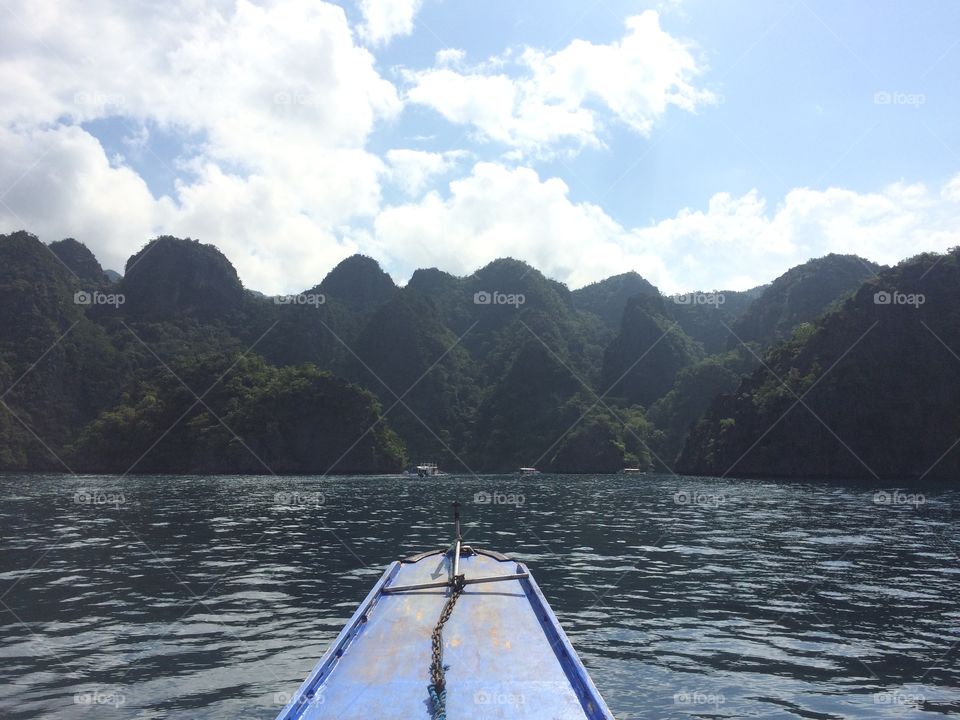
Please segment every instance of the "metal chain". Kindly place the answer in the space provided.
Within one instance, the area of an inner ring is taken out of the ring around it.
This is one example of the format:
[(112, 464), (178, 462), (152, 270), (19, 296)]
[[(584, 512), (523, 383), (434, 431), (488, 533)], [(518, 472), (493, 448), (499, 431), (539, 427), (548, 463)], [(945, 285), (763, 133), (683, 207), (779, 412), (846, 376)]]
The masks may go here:
[(434, 720), (446, 720), (445, 706), (446, 702), (445, 671), (442, 662), (442, 633), (444, 625), (449, 619), (456, 603), (464, 589), (464, 575), (458, 575), (453, 579), (451, 595), (447, 600), (440, 614), (437, 624), (432, 633), (432, 658), (430, 673), (432, 683), (428, 688), (434, 707)]

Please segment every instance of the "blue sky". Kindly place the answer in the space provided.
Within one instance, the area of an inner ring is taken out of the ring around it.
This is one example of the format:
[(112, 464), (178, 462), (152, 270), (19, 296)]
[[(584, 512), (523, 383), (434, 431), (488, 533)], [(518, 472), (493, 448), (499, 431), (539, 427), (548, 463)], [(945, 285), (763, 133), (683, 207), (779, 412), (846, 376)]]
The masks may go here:
[(574, 287), (632, 268), (668, 291), (747, 287), (767, 281), (801, 261), (830, 252), (852, 252), (883, 263), (960, 244), (960, 96), (955, 89), (960, 63), (960, 5), (949, 2), (762, 2), (750, 0), (468, 2), (456, 0), (366, 0), (332, 3), (220, 1), (203, 8), (189, 3), (143, 9), (104, 3), (15, 4), (0, 34), (0, 231), (26, 228), (48, 241), (71, 235), (87, 243), (107, 266), (117, 267), (151, 237), (168, 232), (217, 244), (234, 263), (246, 285), (271, 293), (312, 287), (339, 259), (357, 251), (371, 254), (401, 283), (418, 266), (434, 266), (462, 275), (499, 256), (516, 256)]
[[(943, 182), (957, 173), (959, 156), (943, 145), (960, 147), (960, 94), (958, 90), (960, 5), (953, 3), (863, 2), (768, 2), (752, 0), (688, 1), (667, 7), (661, 16), (664, 30), (695, 43), (706, 67), (701, 83), (724, 97), (722, 103), (691, 114), (673, 109), (660, 121), (655, 134), (648, 139), (619, 127), (612, 128), (608, 149), (588, 151), (570, 161), (540, 163), (541, 172), (566, 178), (576, 199), (602, 202), (622, 223), (637, 224), (670, 216), (683, 207), (698, 207), (720, 188), (738, 195), (757, 187), (766, 198), (782, 198), (792, 187), (840, 185), (869, 192), (897, 180)], [(379, 59), (382, 67), (429, 64), (433, 53), (446, 47), (463, 48), (471, 59), (481, 60), (516, 45), (557, 48), (577, 38), (605, 44), (623, 35), (623, 19), (660, 3), (605, 0), (597, 3), (574, 1), (561, 2), (426, 3), (417, 33), (397, 40)], [(443, 140), (423, 146), (444, 150), (444, 140), (456, 139), (429, 113), (410, 113), (399, 126), (389, 128), (387, 143), (406, 130), (409, 136), (437, 133)], [(876, 92), (924, 94), (924, 105), (885, 106), (874, 103)]]

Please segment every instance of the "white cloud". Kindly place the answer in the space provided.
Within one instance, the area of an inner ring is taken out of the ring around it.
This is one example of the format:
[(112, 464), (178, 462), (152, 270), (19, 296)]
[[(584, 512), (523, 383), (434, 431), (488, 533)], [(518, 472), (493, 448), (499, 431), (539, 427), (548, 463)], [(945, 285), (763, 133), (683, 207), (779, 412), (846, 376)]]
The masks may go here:
[[(464, 163), (465, 153), (394, 149), (381, 158), (366, 147), (377, 125), (396, 119), (402, 104), (395, 87), (378, 73), (371, 51), (358, 45), (341, 7), (307, 0), (256, 5), (246, 0), (172, 4), (121, 4), (92, 0), (87, 3), (13, 5), (13, 20), (0, 26), (0, 233), (25, 227), (48, 241), (71, 235), (87, 243), (106, 266), (122, 270), (126, 258), (149, 238), (167, 232), (217, 244), (236, 265), (245, 285), (266, 292), (298, 291), (315, 284), (338, 260), (357, 250), (375, 255), (400, 277), (423, 265), (466, 274), (496, 257), (515, 255), (574, 287), (633, 268), (669, 292), (700, 288), (743, 288), (765, 282), (797, 263), (831, 252), (853, 252), (887, 264), (918, 252), (960, 245), (960, 174), (937, 188), (899, 182), (871, 194), (841, 188), (795, 189), (773, 207), (755, 191), (738, 196), (717, 192), (702, 209), (691, 208), (647, 227), (625, 228), (595, 204), (573, 201), (563, 179), (543, 178), (530, 168), (481, 161), (441, 192), (427, 190)], [(464, 71), (462, 52), (441, 54), (436, 68), (414, 75), (409, 93), (486, 137), (508, 144), (517, 157), (557, 145), (601, 143), (604, 119), (611, 116), (642, 134), (672, 105), (691, 111), (709, 98), (691, 82), (699, 69), (688, 48), (661, 31), (654, 12), (630, 20), (626, 37), (607, 46), (576, 41), (554, 54), (528, 50), (515, 59), (506, 56)], [(79, 121), (119, 116), (131, 126), (117, 138), (148, 157), (152, 133), (197, 138), (197, 145), (172, 163), (178, 179), (171, 197), (154, 198), (142, 177), (121, 158), (111, 158)], [(401, 204), (383, 208), (382, 183), (392, 183), (409, 197)], [(517, 63), (526, 74), (518, 80), (501, 73), (498, 62)]]
[[(699, 105), (716, 101), (714, 94), (694, 86), (693, 81), (703, 69), (687, 45), (661, 29), (658, 12), (650, 10), (626, 20), (626, 34), (619, 40), (605, 45), (577, 39), (556, 53), (528, 48), (514, 58), (512, 52), (471, 69), (460, 70), (463, 54), (449, 53), (438, 55), (435, 68), (407, 73), (409, 101), (433, 108), (451, 122), (472, 126), (480, 138), (499, 142), (530, 153), (542, 153), (562, 143), (575, 148), (601, 145), (603, 127), (609, 117), (646, 136), (671, 105), (693, 113)], [(516, 75), (505, 72), (516, 67)]]
[(128, 167), (111, 164), (97, 140), (78, 127), (62, 126), (16, 132), (0, 126), (0, 188), (4, 188), (0, 210), (0, 233), (24, 228), (49, 241), (71, 236), (86, 242), (106, 266), (122, 271), (126, 258), (150, 237), (174, 207), (169, 199), (154, 200), (144, 180)]
[(737, 197), (722, 192), (712, 196), (705, 210), (684, 209), (675, 216), (647, 227), (626, 229), (595, 205), (571, 201), (566, 183), (557, 178), (542, 179), (530, 168), (511, 168), (495, 163), (477, 163), (469, 176), (451, 182), (447, 196), (432, 191), (418, 201), (387, 208), (376, 217), (372, 245), (399, 272), (408, 274), (417, 267), (435, 266), (463, 275), (500, 256), (521, 257), (548, 275), (576, 287), (633, 269), (668, 292), (702, 289), (746, 289), (769, 281), (794, 265), (831, 252), (854, 253), (888, 265), (922, 251), (941, 250), (960, 244), (960, 198), (945, 191), (960, 186), (960, 174), (939, 191), (920, 185), (893, 184), (881, 192), (863, 194), (833, 187), (825, 190), (795, 189), (772, 212), (756, 191)]
[(943, 199), (947, 201), (960, 202), (960, 175), (957, 175), (945, 184), (941, 192)]
[(373, 45), (380, 45), (389, 42), (392, 38), (411, 34), (414, 26), (414, 19), (422, 4), (422, 0), (359, 0), (359, 6), (365, 22), (359, 28), (360, 34)]
[[(16, 20), (0, 24), (0, 127), (3, 133), (0, 180), (9, 183), (26, 174), (0, 205), (0, 231), (25, 227), (48, 241), (70, 235), (87, 242), (105, 264), (121, 268), (126, 257), (154, 234), (169, 232), (216, 243), (230, 257), (249, 286), (274, 293), (316, 284), (334, 261), (357, 249), (349, 240), (337, 240), (341, 226), (374, 216), (380, 205), (380, 183), (388, 167), (364, 147), (376, 123), (396, 117), (402, 106), (395, 87), (377, 73), (372, 53), (356, 44), (342, 7), (306, 0), (257, 4), (243, 0), (202, 3), (122, 4), (94, 0), (54, 5), (23, 2), (7, 9)], [(172, 164), (177, 178), (175, 197), (154, 199), (142, 179), (120, 159), (108, 160), (96, 139), (75, 123), (118, 115), (129, 127), (130, 155), (135, 158), (138, 142), (150, 142), (142, 129), (149, 123), (178, 136), (200, 137), (200, 145)]]
[[(243, 179), (223, 173), (214, 163), (203, 167), (200, 181), (180, 189), (180, 207), (166, 219), (165, 227), (176, 236), (218, 240), (216, 244), (235, 265), (246, 285), (264, 292), (284, 292), (299, 291), (317, 284), (336, 263), (359, 250), (356, 244), (343, 240), (338, 228), (330, 225), (325, 218), (303, 210), (303, 196), (286, 185), (274, 182), (272, 178), (258, 175)], [(344, 187), (343, 194), (348, 194), (350, 188)]]
[(131, 128), (128, 134), (122, 138), (122, 143), (127, 149), (129, 154), (136, 158), (140, 158), (150, 139), (150, 132), (146, 125), (140, 125), (139, 127)]
[(469, 154), (465, 151), (430, 152), (411, 149), (392, 149), (387, 152), (386, 158), (390, 168), (389, 174), (390, 180), (410, 196), (419, 196), (434, 179), (452, 171), (456, 166), (457, 162)]
[(660, 262), (642, 252), (629, 253), (621, 244), (625, 234), (621, 227), (595, 205), (571, 203), (566, 184), (557, 178), (542, 181), (534, 170), (526, 168), (508, 168), (499, 164), (482, 162), (475, 165), (470, 176), (451, 182), (449, 196), (445, 198), (432, 191), (420, 201), (386, 209), (377, 216), (374, 229), (376, 249), (403, 273), (418, 267), (436, 266), (457, 273), (465, 274), (497, 257), (510, 256), (524, 259), (550, 276), (578, 284), (600, 276), (609, 269), (642, 264), (648, 267)]
[(451, 48), (445, 48), (436, 52), (435, 57), (435, 65), (440, 66), (459, 66), (465, 61), (466, 55), (465, 51), (461, 49)]

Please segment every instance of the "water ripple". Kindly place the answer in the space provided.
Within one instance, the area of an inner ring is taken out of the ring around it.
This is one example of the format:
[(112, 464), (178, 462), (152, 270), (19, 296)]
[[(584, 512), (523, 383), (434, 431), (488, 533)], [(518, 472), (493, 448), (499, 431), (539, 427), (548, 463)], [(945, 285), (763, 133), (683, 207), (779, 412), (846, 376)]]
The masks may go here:
[[(3, 476), (0, 480), (0, 718), (274, 718), (282, 700), (307, 674), (388, 562), (399, 556), (445, 545), (450, 535), (448, 502), (464, 498), (466, 542), (511, 553), (531, 568), (618, 720), (649, 718), (922, 718), (960, 713), (960, 567), (960, 491), (924, 487), (925, 504), (878, 504), (871, 489), (835, 485), (649, 476), (629, 477), (266, 478)], [(523, 496), (520, 505), (468, 502), (480, 491)], [(83, 502), (101, 496), (123, 494), (122, 503)]]

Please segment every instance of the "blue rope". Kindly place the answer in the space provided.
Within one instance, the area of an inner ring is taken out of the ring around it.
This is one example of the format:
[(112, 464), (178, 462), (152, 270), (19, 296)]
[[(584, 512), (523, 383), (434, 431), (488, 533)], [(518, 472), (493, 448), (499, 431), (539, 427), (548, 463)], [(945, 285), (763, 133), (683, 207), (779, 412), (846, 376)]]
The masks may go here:
[(434, 709), (433, 720), (446, 720), (446, 690), (445, 688), (438, 693), (436, 687), (432, 684), (428, 686), (428, 690)]

